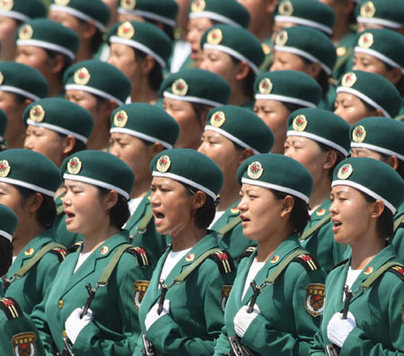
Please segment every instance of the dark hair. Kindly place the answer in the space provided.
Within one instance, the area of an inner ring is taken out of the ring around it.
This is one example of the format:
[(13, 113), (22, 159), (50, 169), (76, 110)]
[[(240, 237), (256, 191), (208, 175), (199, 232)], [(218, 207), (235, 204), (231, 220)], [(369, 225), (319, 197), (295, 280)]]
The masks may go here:
[(9, 240), (2, 236), (0, 236), (0, 276), (2, 276), (6, 274), (12, 262), (12, 245)]
[(322, 152), (324, 152), (335, 151), (337, 155), (336, 161), (333, 166), (329, 170), (329, 176), (332, 181), (332, 179), (334, 169), (339, 163), (345, 159), (345, 156), (340, 152), (330, 147), (325, 144), (315, 141), (319, 146)]
[(44, 49), (46, 53), (49, 58), (53, 59), (58, 55), (62, 56), (62, 57), (64, 61), (64, 65), (62, 69), (59, 74), (59, 76), (61, 80), (63, 79), (63, 75), (66, 69), (72, 65), (74, 61), (67, 56), (59, 52), (53, 51), (48, 49)]
[[(396, 170), (399, 175), (404, 179), (404, 162), (397, 158), (398, 162), (398, 166)], [(390, 155), (375, 151), (377, 153), (381, 156), (381, 161), (387, 164), (389, 164), (388, 161), (392, 156), (393, 155)]]
[(43, 199), (42, 203), (36, 213), (36, 218), (38, 222), (42, 227), (46, 229), (51, 227), (55, 221), (56, 215), (56, 207), (53, 198), (47, 195), (34, 191), (30, 189), (15, 185), (14, 187), (18, 190), (22, 199), (23, 204), (31, 197), (37, 193), (41, 194)]
[(212, 106), (210, 106), (203, 104), (194, 103), (190, 103), (196, 116), (201, 128), (203, 129), (205, 127), (206, 121), (206, 117), (208, 113), (212, 108)]
[[(245, 95), (246, 94), (252, 101), (254, 97), (254, 84), (256, 76), (255, 72), (253, 70), (249, 64), (249, 72), (245, 80), (244, 91)], [(241, 61), (234, 57), (230, 55), (230, 57), (232, 61), (235, 65), (237, 65), (241, 63)]]
[[(206, 195), (206, 200), (204, 205), (197, 210), (194, 216), (194, 221), (197, 227), (201, 229), (207, 229), (213, 220), (215, 216), (216, 212), (216, 203), (219, 203), (214, 201), (212, 197)], [(188, 193), (192, 195), (196, 194), (199, 190), (187, 184), (180, 183), (184, 185)]]
[[(393, 238), (394, 224), (394, 218), (393, 214), (390, 209), (389, 209), (385, 206), (384, 210), (380, 217), (378, 218), (377, 225), (377, 230), (380, 236), (384, 239), (389, 240)], [(362, 191), (359, 191), (368, 203), (373, 203), (377, 200)]]
[[(128, 205), (128, 201), (125, 197), (118, 193), (118, 198), (117, 202), (109, 211), (110, 221), (113, 226), (119, 229), (121, 229), (123, 225), (130, 217), (130, 213)], [(108, 194), (111, 190), (99, 187), (97, 187), (99, 192), (99, 196), (102, 197)]]
[[(153, 58), (154, 62), (154, 66), (148, 75), (148, 81), (149, 85), (154, 91), (158, 91), (161, 85), (163, 80), (163, 76), (162, 69), (161, 65)], [(146, 57), (148, 55), (144, 52), (137, 49), (133, 49), (135, 53), (135, 60), (144, 60)]]
[[(327, 93), (329, 89), (330, 84), (329, 79), (330, 81), (330, 76), (326, 73), (324, 69), (321, 66), (321, 70), (316, 78), (314, 78), (319, 84), (321, 86), (323, 95), (323, 98), (327, 96)], [(300, 56), (300, 57), (306, 65), (308, 65), (314, 63), (314, 62), (302, 56)]]
[(302, 199), (297, 197), (290, 194), (285, 193), (270, 189), (273, 193), (276, 199), (280, 200), (284, 199), (287, 195), (291, 195), (294, 200), (294, 205), (290, 216), (293, 224), (294, 230), (300, 236), (303, 232), (310, 219), (308, 204), (303, 201)]
[[(404, 96), (404, 75), (402, 75), (401, 79), (399, 81), (395, 86), (398, 90), (399, 91), (401, 96)], [(387, 63), (383, 61), (382, 61), (387, 71), (392, 71), (392, 70), (397, 68), (395, 67), (394, 67)]]
[(281, 101), (283, 102), (279, 102), (284, 105), (290, 113), (291, 113), (297, 110), (302, 108), (306, 108), (307, 107), (297, 104), (296, 104), (285, 102)]

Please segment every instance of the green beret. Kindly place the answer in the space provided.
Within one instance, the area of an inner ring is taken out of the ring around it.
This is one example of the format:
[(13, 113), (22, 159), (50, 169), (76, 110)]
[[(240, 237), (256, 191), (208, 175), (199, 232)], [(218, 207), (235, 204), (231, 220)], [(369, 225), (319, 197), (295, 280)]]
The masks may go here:
[(225, 106), (221, 106), (210, 110), (207, 116), (207, 122), (205, 127), (205, 131), (208, 130), (217, 132), (243, 148), (249, 148), (253, 150), (254, 154), (263, 153), (268, 153), (272, 147), (274, 140), (272, 132), (262, 119), (260, 118), (250, 110), (238, 106), (229, 105)]
[(283, 0), (279, 2), (276, 10), (274, 20), (277, 21), (292, 23), (298, 25), (311, 27), (319, 30), (329, 36), (331, 36), (333, 32), (333, 28), (335, 20), (335, 13), (331, 7), (316, 0), (307, 0), (303, 1), (299, 0)]
[(261, 154), (250, 157), (243, 162), (239, 168), (237, 174), (239, 184), (249, 184), (259, 186), (277, 191), (295, 196), (301, 199), (308, 204), (312, 190), (313, 182), (310, 172), (301, 164), (297, 161), (287, 156), (276, 154), (269, 153), (265, 154)]
[(287, 136), (297, 136), (304, 137), (325, 145), (343, 154), (345, 157), (348, 156), (350, 145), (349, 134), (350, 126), (346, 121), (337, 115), (327, 110), (312, 108), (305, 108), (294, 111), (289, 117), (287, 123)]
[(404, 184), (400, 175), (391, 167), (385, 163), (371, 158), (363, 157), (352, 157), (340, 162), (335, 169), (333, 175), (332, 187), (342, 185), (352, 187), (364, 193), (377, 200), (382, 200), (387, 208), (394, 214), (399, 205), (402, 203), (402, 193), (404, 190)]
[(223, 181), (223, 175), (220, 169), (215, 162), (203, 154), (193, 149), (173, 149), (164, 151), (154, 157), (150, 166), (153, 177), (164, 177), (172, 179), (184, 184), (186, 184), (204, 192), (215, 201), (222, 187)]
[(87, 22), (94, 21), (95, 25), (101, 32), (105, 32), (105, 27), (108, 23), (110, 18), (110, 13), (109, 8), (105, 5), (103, 1), (99, 0), (52, 0), (52, 2), (50, 5), (50, 10), (67, 13), (77, 18), (82, 21)]
[(233, 0), (193, 0), (190, 7), (189, 19), (200, 18), (206, 18), (216, 22), (230, 25), (238, 27), (248, 28), (250, 21), (250, 16), (248, 10), (238, 2)]
[(78, 181), (106, 189), (115, 191), (127, 199), (129, 199), (135, 180), (134, 174), (129, 166), (123, 161), (117, 157), (109, 153), (96, 150), (85, 150), (73, 154), (66, 158), (63, 162), (60, 169), (61, 175), (65, 180), (69, 180)]
[(65, 90), (81, 90), (106, 99), (115, 101), (119, 105), (123, 105), (130, 94), (131, 90), (131, 84), (129, 78), (117, 68), (109, 63), (93, 59), (95, 60), (87, 60), (78, 62), (71, 66), (65, 71), (63, 80), (65, 85)]
[(65, 55), (71, 60), (74, 61), (79, 44), (79, 36), (72, 30), (55, 21), (41, 18), (42, 19), (36, 19), (24, 24), (19, 27), (16, 36), (16, 42), (17, 46), (22, 45), (38, 47)]
[(214, 49), (225, 53), (238, 60), (247, 62), (253, 71), (257, 74), (265, 56), (260, 42), (252, 33), (245, 29), (224, 24), (219, 24), (211, 27), (204, 33), (201, 39), (201, 48)]
[(398, 114), (401, 107), (401, 97), (399, 91), (385, 78), (378, 74), (356, 70), (345, 74), (341, 78), (337, 89), (337, 93), (344, 92), (354, 95), (372, 107), (372, 108), (381, 110), (384, 116), (390, 117), (394, 117)]
[(377, 58), (386, 64), (394, 68), (399, 68), (404, 74), (404, 53), (401, 48), (404, 48), (404, 35), (394, 31), (386, 29), (368, 29), (360, 33), (354, 49), (355, 53), (365, 53)]
[(8, 207), (2, 204), (0, 204), (0, 236), (1, 236), (7, 239), (11, 242), (12, 240), (12, 236), (14, 233), (16, 229), (18, 221), (17, 215)]
[(402, 161), (404, 161), (404, 122), (397, 121), (393, 119), (378, 117), (371, 117), (360, 120), (351, 128), (350, 132), (351, 142), (351, 148), (363, 148), (378, 152), (385, 155), (395, 156)]
[(256, 78), (254, 86), (255, 98), (257, 100), (273, 100), (313, 108), (317, 106), (322, 96), (322, 91), (321, 87), (316, 80), (307, 74), (299, 71), (285, 70), (280, 71), (262, 73)]
[(150, 21), (155, 21), (160, 22), (174, 28), (176, 25), (176, 19), (178, 11), (178, 7), (177, 3), (173, 0), (118, 0), (118, 12), (121, 14), (129, 14), (138, 16)]
[(128, 21), (115, 24), (108, 33), (108, 39), (110, 43), (120, 43), (134, 48), (151, 56), (159, 63), (162, 68), (166, 67), (169, 58), (171, 53), (172, 43), (169, 37), (161, 30), (156, 26), (145, 22)]
[(111, 126), (110, 133), (118, 132), (119, 133), (127, 134), (152, 143), (161, 143), (166, 149), (171, 149), (175, 144), (179, 134), (179, 127), (176, 121), (160, 107), (144, 103), (131, 103), (119, 107), (112, 112), (110, 122), (111, 120)]
[(36, 69), (27, 65), (10, 61), (0, 62), (0, 91), (4, 91), (14, 93), (35, 101), (48, 96), (49, 88), (47, 81), (43, 75)]
[(231, 88), (227, 81), (217, 74), (209, 71), (196, 68), (189, 68), (170, 75), (162, 82), (160, 89), (160, 95), (169, 98), (203, 105), (214, 106), (226, 105), (230, 97), (231, 92)]
[(93, 117), (91, 115), (87, 110), (72, 102), (61, 98), (47, 98), (32, 103), (25, 108), (23, 115), (24, 124), (48, 129), (64, 135), (71, 135), (85, 144), (86, 144), (89, 137), (93, 129), (94, 123)]
[(394, 29), (398, 29), (402, 27), (404, 23), (404, 4), (402, 1), (392, 0), (362, 0), (356, 8), (356, 18), (358, 23), (363, 23), (377, 25)]
[(312, 62), (318, 62), (327, 74), (330, 75), (336, 61), (337, 56), (335, 47), (331, 40), (323, 33), (315, 29), (304, 26), (292, 26), (294, 27), (285, 28), (276, 34), (274, 50), (291, 53), (302, 57)]
[(0, 142), (4, 141), (4, 136), (8, 126), (8, 118), (5, 112), (1, 109), (0, 110)]
[(30, 1), (22, 0), (4, 0), (0, 2), (0, 15), (3, 16), (15, 19), (15, 20), (23, 22), (27, 22), (35, 18), (46, 17), (46, 8), (41, 0), (28, 0)]
[(34, 151), (23, 149), (9, 149), (4, 151), (0, 152), (0, 181), (8, 184), (15, 185), (25, 188), (53, 197), (61, 182), (57, 166), (49, 159), (43, 155)]

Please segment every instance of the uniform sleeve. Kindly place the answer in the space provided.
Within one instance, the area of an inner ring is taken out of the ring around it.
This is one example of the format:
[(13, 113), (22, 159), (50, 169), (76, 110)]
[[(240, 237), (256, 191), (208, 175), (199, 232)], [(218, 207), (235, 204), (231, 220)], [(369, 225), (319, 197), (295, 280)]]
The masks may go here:
[(59, 267), (60, 263), (58, 257), (54, 254), (49, 252), (44, 255), (38, 263), (36, 274), (36, 280), (37, 290), (42, 290), (42, 294), (40, 300), (44, 299), (44, 297), (49, 287), (52, 283), (55, 277)]
[(216, 345), (214, 351), (214, 355), (217, 356), (222, 356), (230, 352), (230, 344), (228, 340), (228, 338), (226, 326), (223, 326), (222, 331), (218, 339), (217, 340)]
[(324, 341), (323, 339), (320, 331), (319, 331), (315, 334), (313, 342), (310, 348), (309, 355), (312, 356), (321, 356), (326, 355), (324, 351)]
[[(301, 272), (296, 279), (296, 272), (285, 273), (284, 279), (287, 283), (285, 290), (289, 286), (293, 286), (292, 301), (292, 314), (289, 318), (293, 318), (295, 325), (294, 327), (296, 335), (286, 332), (277, 330), (273, 322), (261, 314), (256, 317), (247, 330), (241, 341), (252, 350), (265, 355), (275, 354), (281, 349), (283, 355), (308, 355), (311, 341), (312, 342), (314, 335), (318, 330), (320, 322), (320, 316), (314, 317), (305, 309), (306, 295), (306, 287), (312, 283), (324, 283), (325, 276), (323, 270), (318, 270), (308, 273), (299, 268)], [(289, 272), (289, 267), (286, 271)]]

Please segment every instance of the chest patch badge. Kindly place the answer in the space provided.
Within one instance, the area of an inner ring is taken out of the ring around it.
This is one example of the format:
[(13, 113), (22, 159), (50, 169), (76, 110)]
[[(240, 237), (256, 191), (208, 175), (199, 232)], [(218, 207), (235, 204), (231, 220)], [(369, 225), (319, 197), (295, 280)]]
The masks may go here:
[(34, 355), (36, 354), (36, 349), (35, 345), (36, 335), (32, 332), (27, 332), (25, 333), (21, 333), (14, 335), (12, 339), (13, 351), (13, 355), (17, 356)]
[(150, 282), (145, 280), (139, 280), (135, 282), (134, 287), (134, 295), (133, 299), (135, 307), (139, 310), (140, 306), (141, 303), (148, 287)]
[(227, 302), (232, 286), (230, 285), (223, 285), (222, 289), (221, 290), (221, 308), (224, 313)]
[(308, 284), (306, 288), (305, 308), (308, 312), (310, 314), (314, 317), (320, 316), (324, 308), (325, 294), (325, 284), (314, 283), (316, 284)]

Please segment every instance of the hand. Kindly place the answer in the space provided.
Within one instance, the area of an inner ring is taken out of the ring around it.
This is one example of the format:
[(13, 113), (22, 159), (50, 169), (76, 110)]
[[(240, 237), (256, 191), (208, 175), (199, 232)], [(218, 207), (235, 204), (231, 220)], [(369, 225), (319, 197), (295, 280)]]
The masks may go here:
[(84, 308), (76, 308), (70, 315), (67, 319), (65, 323), (65, 327), (66, 333), (68, 337), (71, 341), (74, 344), (81, 330), (91, 322), (93, 318), (93, 314), (91, 309), (88, 309), (87, 313), (81, 318), (79, 318)]
[(169, 314), (170, 306), (170, 300), (166, 299), (165, 299), (163, 303), (163, 308), (160, 314), (157, 312), (159, 304), (155, 304), (150, 310), (146, 316), (145, 321), (146, 331), (148, 331), (151, 326), (160, 318), (164, 316)]
[(237, 335), (242, 338), (250, 325), (256, 317), (260, 314), (260, 310), (258, 306), (259, 305), (254, 305), (254, 310), (250, 313), (247, 312), (249, 306), (245, 305), (238, 311), (233, 320), (234, 325), (235, 329)]
[(351, 312), (348, 312), (347, 319), (342, 319), (342, 313), (335, 313), (328, 323), (327, 328), (327, 336), (330, 341), (337, 346), (342, 347), (346, 339), (350, 333), (356, 326), (356, 322), (355, 318)]

